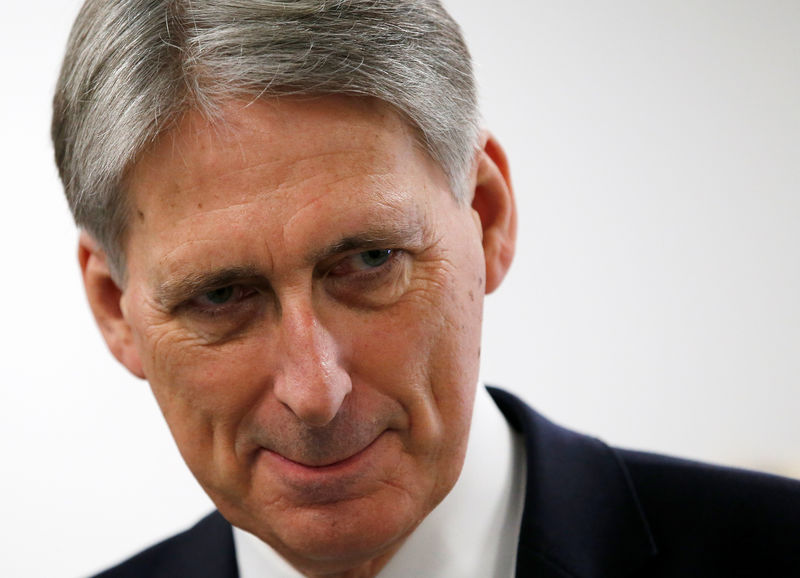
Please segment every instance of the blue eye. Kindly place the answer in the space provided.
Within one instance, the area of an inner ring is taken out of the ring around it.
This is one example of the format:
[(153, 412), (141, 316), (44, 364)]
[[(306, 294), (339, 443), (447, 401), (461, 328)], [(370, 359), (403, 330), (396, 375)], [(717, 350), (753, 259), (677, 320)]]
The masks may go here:
[(330, 269), (328, 273), (331, 277), (338, 278), (343, 278), (351, 276), (364, 278), (362, 276), (369, 275), (388, 274), (393, 268), (392, 264), (397, 262), (397, 258), (403, 251), (392, 249), (374, 249), (351, 254), (343, 258)]
[(379, 267), (388, 261), (392, 253), (392, 249), (380, 249), (378, 250), (373, 250), (365, 251), (359, 254), (359, 257), (364, 265), (368, 267)]
[(230, 301), (234, 294), (235, 288), (232, 286), (228, 286), (208, 292), (203, 295), (209, 302), (215, 305), (222, 305)]
[(256, 289), (245, 285), (233, 284), (201, 292), (184, 302), (181, 306), (182, 312), (190, 314), (211, 317), (234, 317), (252, 312), (259, 302), (256, 298), (260, 292)]

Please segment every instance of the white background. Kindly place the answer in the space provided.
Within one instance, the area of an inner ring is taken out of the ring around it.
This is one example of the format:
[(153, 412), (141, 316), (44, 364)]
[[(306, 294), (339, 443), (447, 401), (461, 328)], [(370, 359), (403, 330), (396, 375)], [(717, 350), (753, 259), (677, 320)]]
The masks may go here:
[[(451, 0), (447, 3), (464, 28), (476, 59), (485, 119), (509, 151), (521, 214), (517, 263), (503, 288), (487, 302), (483, 377), (519, 393), (552, 419), (619, 444), (800, 476), (798, 375), (800, 367), (800, 4), (795, 0), (711, 0), (558, 2)], [(79, 4), (76, 0), (30, 0), (6, 4), (0, 41), (2, 72), (2, 223), (2, 388), (0, 392), (0, 544), (0, 576), (17, 577), (83, 576), (193, 522), (212, 506), (183, 466), (145, 384), (127, 376), (107, 354), (85, 306), (75, 258), (76, 235), (61, 194), (49, 143), (49, 104), (66, 36)]]

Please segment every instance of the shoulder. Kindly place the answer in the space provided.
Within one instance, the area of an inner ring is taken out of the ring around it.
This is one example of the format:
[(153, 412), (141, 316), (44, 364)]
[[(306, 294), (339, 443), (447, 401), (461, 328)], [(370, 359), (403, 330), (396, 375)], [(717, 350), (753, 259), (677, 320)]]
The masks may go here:
[(510, 424), (524, 436), (528, 476), (523, 531), (526, 547), (532, 552), (531, 567), (543, 560), (570, 576), (645, 576), (652, 578), (683, 576), (800, 576), (800, 482), (778, 476), (700, 463), (649, 453), (613, 448), (599, 440), (555, 425), (513, 395), (493, 388), (489, 390)]
[(717, 571), (727, 568), (732, 576), (787, 576), (800, 574), (800, 481), (767, 474), (707, 464), (636, 451), (616, 450), (628, 473), (659, 551), (659, 558), (666, 569), (685, 567), (687, 563)]
[(236, 578), (238, 574), (236, 563), (231, 526), (218, 512), (214, 512), (201, 520), (193, 527), (145, 550), (116, 566), (99, 574), (96, 578), (170, 578), (178, 576), (189, 578), (215, 577), (224, 578)]

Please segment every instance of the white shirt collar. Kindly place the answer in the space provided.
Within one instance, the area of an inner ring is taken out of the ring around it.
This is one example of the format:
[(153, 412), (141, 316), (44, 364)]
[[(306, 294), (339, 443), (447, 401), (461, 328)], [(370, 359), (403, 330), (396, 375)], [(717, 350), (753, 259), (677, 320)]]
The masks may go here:
[[(379, 574), (379, 578), (406, 578), (410, 576), (434, 576), (438, 578), (459, 578), (492, 576), (513, 578), (524, 499), (526, 472), (523, 440), (509, 426), (486, 389), (478, 386), (468, 446), (461, 475), (452, 490), (411, 535)], [(267, 545), (251, 534), (234, 527), (234, 539), (240, 578), (303, 578), (301, 574)]]

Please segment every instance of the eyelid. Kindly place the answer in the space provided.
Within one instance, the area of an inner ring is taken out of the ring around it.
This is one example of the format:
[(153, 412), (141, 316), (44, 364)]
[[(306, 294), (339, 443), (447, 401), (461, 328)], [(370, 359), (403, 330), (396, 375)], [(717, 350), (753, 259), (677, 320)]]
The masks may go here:
[[(323, 275), (336, 285), (349, 283), (368, 284), (374, 282), (379, 282), (382, 278), (386, 278), (396, 272), (407, 256), (405, 251), (401, 249), (391, 249), (385, 248), (364, 249), (350, 253), (340, 258), (324, 270)], [(338, 272), (335, 269), (348, 267), (348, 263), (367, 252), (376, 250), (391, 251), (387, 259), (381, 264), (374, 267), (367, 266), (362, 269), (355, 265), (350, 265), (350, 270)]]
[[(207, 314), (212, 315), (221, 313), (239, 306), (245, 301), (254, 295), (261, 292), (258, 288), (242, 283), (231, 283), (231, 284), (206, 288), (200, 290), (180, 303), (176, 309), (183, 309), (192, 311), (201, 314)], [(212, 292), (227, 288), (232, 288), (240, 293), (235, 293), (230, 302), (219, 304), (208, 303), (204, 304), (197, 302)]]
[(268, 281), (256, 267), (247, 265), (241, 266), (226, 267), (204, 271), (194, 271), (181, 276), (163, 281), (155, 290), (155, 297), (164, 309), (172, 310), (184, 303), (204, 293), (229, 286), (237, 285), (250, 286), (258, 290), (269, 290), (270, 286)]

